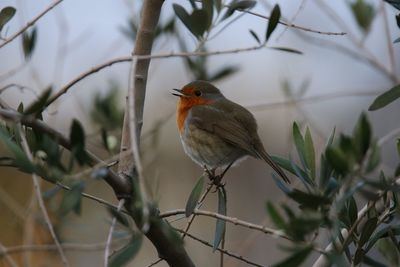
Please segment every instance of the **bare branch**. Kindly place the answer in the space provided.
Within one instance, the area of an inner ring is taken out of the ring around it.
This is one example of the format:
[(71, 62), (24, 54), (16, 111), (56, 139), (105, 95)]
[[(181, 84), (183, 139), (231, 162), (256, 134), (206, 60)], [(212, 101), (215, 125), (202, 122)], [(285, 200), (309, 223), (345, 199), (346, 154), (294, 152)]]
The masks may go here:
[(28, 29), (28, 28), (32, 26), (42, 17), (63, 1), (64, 0), (56, 0), (39, 14), (13, 35), (10, 37), (4, 40), (4, 42), (0, 44), (0, 49), (12, 41)]
[[(110, 253), (110, 249), (112, 241), (113, 234), (117, 219), (115, 218), (117, 217), (113, 217), (109, 232), (106, 243), (104, 257), (104, 267), (108, 267), (108, 262)], [(119, 202), (117, 209), (117, 212), (120, 212), (125, 202), (125, 199), (121, 199)]]
[(3, 246), (4, 245), (0, 243), (0, 255), (4, 255), (5, 261), (12, 267), (18, 267), (18, 266), (11, 256), (9, 254), (8, 256), (7, 249)]
[[(52, 224), (46, 209), (42, 195), (38, 176), (34, 173), (32, 173), (33, 184), (38, 202), (40, 208), (47, 226), (49, 229), (51, 235), (57, 247), (62, 261), (64, 265), (65, 266), (69, 266), (67, 259), (56, 235)], [(33, 157), (26, 139), (22, 129), (21, 124), (18, 124), (22, 143), (23, 150), (24, 150), (28, 158), (32, 163), (33, 161)]]

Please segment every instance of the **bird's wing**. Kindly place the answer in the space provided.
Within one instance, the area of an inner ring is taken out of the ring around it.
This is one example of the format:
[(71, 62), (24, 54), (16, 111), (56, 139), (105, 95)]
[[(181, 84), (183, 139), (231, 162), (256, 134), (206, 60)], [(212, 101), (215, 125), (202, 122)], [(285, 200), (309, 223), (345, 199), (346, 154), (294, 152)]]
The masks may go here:
[(211, 105), (205, 106), (196, 106), (192, 107), (189, 114), (190, 118), (190, 122), (195, 126), (203, 130), (216, 135), (228, 143), (245, 151), (250, 155), (257, 157), (258, 156), (255, 150), (254, 150), (252, 137), (248, 130), (244, 126), (244, 125), (236, 120), (232, 113), (228, 113), (222, 110)]

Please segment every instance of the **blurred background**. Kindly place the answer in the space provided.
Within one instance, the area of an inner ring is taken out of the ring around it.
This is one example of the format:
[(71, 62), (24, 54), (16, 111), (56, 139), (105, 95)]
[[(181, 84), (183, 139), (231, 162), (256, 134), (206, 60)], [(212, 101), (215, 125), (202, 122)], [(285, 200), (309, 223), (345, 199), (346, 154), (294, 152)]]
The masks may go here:
[[(257, 119), (261, 138), (269, 154), (295, 158), (291, 134), (293, 121), (310, 128), (318, 154), (332, 131), (350, 133), (362, 110), (366, 111), (374, 98), (379, 94), (399, 83), (399, 44), (391, 43), (400, 35), (395, 20), (396, 10), (379, 0), (363, 1), (374, 9), (369, 23), (359, 24), (351, 5), (358, 1), (285, 0), (277, 1), (261, 0), (251, 11), (269, 16), (272, 5), (279, 2), (283, 18), (294, 24), (318, 31), (335, 33), (346, 32), (346, 35), (330, 35), (304, 31), (279, 25), (269, 41), (268, 46), (288, 47), (301, 51), (302, 55), (266, 48), (249, 52), (190, 59), (172, 58), (151, 60), (145, 107), (142, 149), (145, 167), (145, 176), (162, 212), (184, 207), (191, 190), (203, 171), (184, 154), (179, 138), (174, 115), (177, 99), (170, 94), (172, 88), (179, 88), (196, 78), (210, 79), (228, 98), (249, 108)], [(31, 52), (24, 51), (21, 36), (0, 50), (0, 84), (2, 100), (15, 109), (22, 101), (26, 106), (51, 85), (54, 93), (70, 81), (93, 67), (118, 57), (129, 56), (134, 46), (135, 30), (140, 17), (141, 1), (87, 1), (65, 0), (35, 24), (36, 42)], [(44, 121), (68, 136), (72, 118), (78, 118), (84, 126), (88, 148), (109, 160), (119, 150), (119, 137), (130, 64), (119, 63), (95, 73), (75, 85), (44, 112)], [(52, 243), (35, 201), (30, 177), (10, 168), (0, 168), (0, 243), (7, 248), (23, 244), (47, 244)], [(70, 213), (59, 217), (58, 209), (62, 192), (54, 192), (53, 186), (43, 182), (44, 192), (57, 196), (46, 201), (62, 243), (99, 244), (82, 250), (74, 249), (66, 250), (71, 266), (102, 266), (104, 252), (100, 244), (106, 240), (111, 218), (105, 206), (83, 198), (81, 214)], [(265, 201), (279, 203), (286, 200), (270, 177), (271, 169), (261, 161), (248, 159), (228, 172), (225, 178), (228, 198), (228, 215), (259, 224), (272, 225), (266, 216)], [(212, 31), (204, 47), (208, 51), (214, 51), (249, 47), (257, 45), (249, 30), (263, 37), (268, 23), (265, 19), (236, 11), (232, 17)], [(228, 223), (226, 248), (264, 265), (270, 265), (285, 256), (279, 248), (285, 242)], [(164, 53), (195, 50), (197, 41), (174, 15), (172, 4), (176, 2), (189, 9), (189, 1), (165, 1), (159, 23), (164, 31), (158, 35), (152, 53)], [(4, 39), (12, 35), (49, 5), (50, 1), (1, 0), (0, 7), (13, 6), (18, 12), (1, 32)], [(373, 127), (376, 139), (399, 127), (400, 102), (398, 101), (382, 110), (367, 113)], [(220, 255), (187, 238), (186, 244), (188, 252), (199, 266), (216, 266)], [(31, 258), (33, 266), (61, 266), (57, 252), (11, 253), (21, 263)], [(83, 176), (85, 192), (98, 196), (113, 203), (117, 203), (113, 192), (103, 181), (91, 178), (90, 174)], [(197, 218), (190, 232), (212, 242), (214, 234), (215, 220), (208, 218)], [(146, 266), (158, 258), (153, 246), (145, 240), (142, 249), (129, 266)], [(394, 141), (388, 141), (383, 148), (383, 168), (392, 169), (397, 161)], [(207, 197), (203, 209), (216, 210), (216, 193)], [(105, 131), (110, 145), (108, 153), (103, 147), (101, 135)], [(225, 266), (247, 266), (227, 257)], [(181, 219), (172, 223), (178, 227), (183, 227), (187, 220)], [(123, 238), (123, 232), (117, 232), (115, 239)], [(0, 266), (8, 265), (0, 257)], [(7, 151), (3, 148), (1, 154), (6, 155)], [(157, 266), (168, 266), (162, 262)]]

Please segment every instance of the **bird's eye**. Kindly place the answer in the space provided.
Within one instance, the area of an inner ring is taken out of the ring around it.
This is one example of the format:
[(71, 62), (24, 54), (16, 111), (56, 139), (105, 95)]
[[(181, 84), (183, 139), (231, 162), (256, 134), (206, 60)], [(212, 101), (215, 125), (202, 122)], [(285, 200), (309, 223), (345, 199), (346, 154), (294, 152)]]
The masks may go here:
[(202, 94), (203, 93), (199, 90), (195, 90), (194, 93), (196, 96), (201, 96)]

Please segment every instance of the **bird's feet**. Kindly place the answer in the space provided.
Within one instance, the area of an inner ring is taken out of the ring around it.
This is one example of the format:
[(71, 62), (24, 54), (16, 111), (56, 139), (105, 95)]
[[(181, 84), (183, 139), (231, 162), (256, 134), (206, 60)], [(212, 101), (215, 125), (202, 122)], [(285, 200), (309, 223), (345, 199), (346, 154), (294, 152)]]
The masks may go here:
[(215, 191), (212, 192), (216, 192), (218, 189), (218, 188), (226, 186), (224, 185), (226, 184), (221, 182), (221, 181), (224, 175), (222, 174), (216, 175), (216, 169), (209, 169), (205, 166), (204, 165), (204, 170), (207, 175), (210, 182), (209, 185), (215, 185), (216, 187)]

